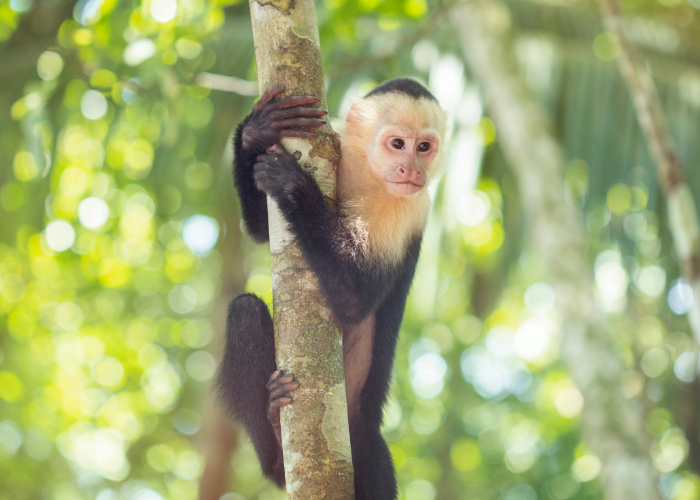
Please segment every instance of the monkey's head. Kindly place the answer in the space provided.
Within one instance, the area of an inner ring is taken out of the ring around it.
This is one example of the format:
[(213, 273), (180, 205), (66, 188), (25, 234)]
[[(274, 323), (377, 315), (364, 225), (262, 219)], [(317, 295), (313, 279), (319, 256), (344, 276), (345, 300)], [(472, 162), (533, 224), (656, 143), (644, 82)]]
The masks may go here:
[(401, 197), (408, 197), (420, 192), (427, 186), (431, 179), (437, 175), (445, 155), (443, 151), (446, 131), (446, 116), (433, 95), (417, 81), (407, 78), (398, 78), (386, 82), (378, 86), (350, 108), (346, 121), (344, 138), (353, 153), (366, 157), (362, 167), (356, 166), (352, 168), (367, 168), (365, 174), (373, 177), (375, 182), (381, 182), (390, 194)]

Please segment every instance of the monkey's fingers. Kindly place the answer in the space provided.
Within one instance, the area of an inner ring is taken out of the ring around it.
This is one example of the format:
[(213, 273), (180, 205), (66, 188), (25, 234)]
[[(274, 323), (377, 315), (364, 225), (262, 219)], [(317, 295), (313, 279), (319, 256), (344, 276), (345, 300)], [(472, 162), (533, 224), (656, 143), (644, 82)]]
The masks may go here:
[(323, 109), (306, 107), (294, 107), (272, 112), (272, 118), (276, 121), (280, 121), (285, 119), (305, 117), (319, 117), (327, 115), (329, 113)]
[(265, 93), (254, 107), (256, 111), (268, 103), (276, 96), (285, 91), (285, 86), (281, 85), (269, 90)]
[(270, 153), (273, 153), (282, 155), (287, 153), (287, 151), (278, 143), (275, 144), (267, 148), (266, 151)]
[(288, 119), (273, 123), (272, 128), (277, 130), (284, 129), (303, 127), (319, 127), (325, 125), (327, 122), (324, 120), (309, 118), (295, 118), (291, 119)]
[(275, 405), (279, 408), (290, 404), (294, 401), (292, 400), (294, 399), (287, 397), (283, 398), (280, 398), (276, 400)]
[(284, 397), (290, 397), (291, 393), (299, 388), (300, 384), (296, 381), (279, 386), (271, 392), (270, 391), (269, 401), (272, 402), (277, 399)]
[(282, 370), (278, 370), (272, 374), (266, 386), (270, 390), (274, 387), (284, 384), (288, 383), (294, 380), (294, 374), (285, 374)]
[(274, 383), (275, 381), (279, 379), (283, 372), (282, 370), (275, 370), (277, 371), (273, 372), (268, 381), (265, 387), (269, 389), (270, 385)]
[[(277, 399), (271, 402), (269, 406), (267, 415), (268, 419), (274, 426), (278, 426), (280, 422), (280, 409), (284, 406), (288, 405), (292, 403), (292, 398), (285, 398), (287, 397)], [(278, 441), (280, 441), (279, 436), (278, 437)]]
[(271, 392), (275, 390), (279, 387), (290, 383), (294, 381), (294, 375), (284, 375), (286, 376), (279, 377), (273, 380), (270, 380), (266, 386), (269, 392)]
[(317, 98), (312, 96), (292, 96), (285, 98), (281, 99), (271, 104), (272, 108), (279, 110), (299, 106), (315, 104), (321, 101)]
[(309, 132), (294, 130), (281, 130), (280, 133), (281, 137), (295, 137), (307, 139), (311, 140), (315, 138), (317, 134)]

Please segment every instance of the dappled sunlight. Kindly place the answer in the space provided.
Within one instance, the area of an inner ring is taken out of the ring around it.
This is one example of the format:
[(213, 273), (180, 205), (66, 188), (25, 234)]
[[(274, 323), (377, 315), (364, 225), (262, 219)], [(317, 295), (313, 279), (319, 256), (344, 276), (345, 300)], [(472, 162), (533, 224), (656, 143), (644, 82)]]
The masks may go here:
[[(448, 31), (454, 6), (428, 0), (326, 0), (316, 3), (331, 117), (387, 78), (410, 75), (427, 85), (448, 113), (450, 128), (444, 172), (429, 188), (433, 207), (403, 319), (382, 429), (395, 464), (401, 500), (580, 500), (605, 497), (607, 482), (617, 475), (585, 429), (608, 418), (625, 428), (604, 427), (604, 441), (624, 436), (637, 461), (647, 463), (663, 500), (700, 500), (697, 388), (700, 367), (693, 327), (697, 321), (696, 240), (676, 237), (694, 218), (682, 209), (675, 223), (663, 187), (679, 179), (659, 180), (617, 65), (626, 47), (613, 31), (604, 31), (594, 10), (572, 1), (511, 1), (493, 6), (491, 35), (512, 35), (512, 66), (552, 120), (547, 126), (556, 145), (534, 141), (531, 134), (495, 113), (486, 88), (464, 54), (459, 30)], [(221, 500), (283, 500), (287, 496), (264, 479), (250, 440), (241, 432), (231, 456), (212, 459), (227, 430), (213, 427), (212, 389), (220, 361), (227, 302), (240, 292), (254, 293), (272, 307), (269, 247), (254, 244), (242, 224), (231, 177), (231, 134), (254, 101), (258, 77), (247, 3), (230, 0), (61, 1), (11, 0), (0, 3), (0, 99), (4, 108), (0, 150), (0, 498), (44, 498), (48, 500), (196, 500), (207, 466), (215, 462), (229, 474)], [(654, 4), (624, 3), (625, 29), (658, 87), (690, 192), (700, 196), (697, 174), (700, 97), (698, 1), (661, 1)], [(549, 147), (561, 152), (557, 197), (542, 189), (532, 173), (548, 167)], [(510, 154), (506, 144), (513, 133), (525, 133), (520, 156)], [(203, 75), (238, 81), (226, 91), (210, 87)], [(522, 155), (537, 159), (526, 176), (516, 170)], [(549, 215), (556, 228), (532, 219), (533, 209)], [(560, 256), (545, 252), (552, 241), (566, 243)], [(636, 414), (616, 415), (620, 400)], [(604, 345), (597, 359), (585, 346)], [(572, 332), (586, 343), (571, 344)]]

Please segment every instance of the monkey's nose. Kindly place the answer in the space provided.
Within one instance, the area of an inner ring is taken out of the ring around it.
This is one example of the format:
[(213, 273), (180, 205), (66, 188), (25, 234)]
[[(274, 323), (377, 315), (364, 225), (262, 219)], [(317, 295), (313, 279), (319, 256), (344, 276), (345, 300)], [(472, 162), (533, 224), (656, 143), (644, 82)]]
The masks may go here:
[(422, 181), (423, 174), (420, 169), (414, 166), (400, 165), (397, 169), (397, 174), (402, 178), (404, 182), (420, 183), (421, 179)]

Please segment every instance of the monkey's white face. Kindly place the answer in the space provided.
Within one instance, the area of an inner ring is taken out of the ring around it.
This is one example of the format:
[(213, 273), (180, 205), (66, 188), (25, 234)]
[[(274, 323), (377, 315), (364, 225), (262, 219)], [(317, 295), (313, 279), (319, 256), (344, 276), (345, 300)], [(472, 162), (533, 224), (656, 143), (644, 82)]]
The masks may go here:
[(370, 147), (369, 155), (371, 172), (383, 180), (387, 190), (394, 195), (403, 196), (411, 196), (425, 188), (430, 179), (434, 162), (440, 148), (440, 136), (437, 130), (432, 128), (422, 128), (418, 130), (393, 124), (388, 124), (378, 128), (375, 138)]
[(443, 147), (446, 130), (446, 115), (437, 102), (429, 99), (417, 99), (401, 93), (375, 95), (361, 100), (351, 106), (346, 119), (342, 140), (343, 150), (343, 163), (347, 162), (348, 168), (341, 168), (339, 176), (339, 188), (347, 193), (361, 191), (368, 179), (374, 184), (379, 181), (387, 193), (398, 198), (411, 198), (420, 193), (437, 174), (444, 157)]

